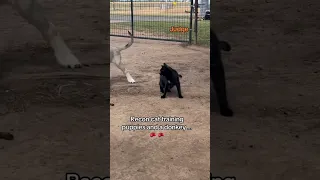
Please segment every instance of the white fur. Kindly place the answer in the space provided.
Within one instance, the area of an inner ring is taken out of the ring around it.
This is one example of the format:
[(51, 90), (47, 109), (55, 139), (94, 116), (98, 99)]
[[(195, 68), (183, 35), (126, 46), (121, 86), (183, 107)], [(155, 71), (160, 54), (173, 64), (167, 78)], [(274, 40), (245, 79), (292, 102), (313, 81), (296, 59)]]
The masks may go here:
[(120, 50), (115, 48), (116, 49), (110, 49), (110, 59), (111, 63), (115, 64), (118, 69), (120, 69), (126, 77), (128, 82), (131, 83), (135, 83), (135, 81), (127, 70), (122, 62), (122, 59)]
[(128, 82), (133, 83), (135, 83), (135, 81), (132, 77), (128, 71), (125, 75), (126, 75)]
[(77, 58), (72, 54), (70, 49), (67, 46), (60, 35), (59, 34), (51, 38), (50, 40), (50, 44), (53, 49), (58, 63), (63, 66), (69, 66), (73, 68), (74, 67), (81, 64)]

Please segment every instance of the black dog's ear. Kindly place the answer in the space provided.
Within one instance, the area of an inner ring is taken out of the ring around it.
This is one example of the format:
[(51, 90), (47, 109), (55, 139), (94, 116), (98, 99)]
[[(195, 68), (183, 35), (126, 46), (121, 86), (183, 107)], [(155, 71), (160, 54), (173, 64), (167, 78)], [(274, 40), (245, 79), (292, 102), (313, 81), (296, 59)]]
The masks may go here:
[(164, 62), (163, 66), (167, 66), (166, 62), (165, 64)]

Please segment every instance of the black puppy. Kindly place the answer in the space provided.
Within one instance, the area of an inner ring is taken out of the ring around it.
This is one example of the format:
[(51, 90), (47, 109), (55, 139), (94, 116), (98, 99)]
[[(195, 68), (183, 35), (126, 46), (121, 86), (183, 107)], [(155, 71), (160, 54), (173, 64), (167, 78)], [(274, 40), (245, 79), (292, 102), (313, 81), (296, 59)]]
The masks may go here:
[(213, 30), (211, 30), (210, 33), (210, 77), (217, 95), (218, 101), (218, 103), (220, 107), (220, 114), (224, 116), (233, 116), (233, 112), (228, 103), (227, 97), (226, 84), (224, 68), (221, 58), (221, 54), (220, 50), (228, 51), (232, 50), (231, 49), (230, 45), (226, 42), (224, 41), (220, 41)]
[(168, 92), (172, 92), (169, 90), (175, 86), (177, 87), (177, 89), (179, 98), (183, 98), (183, 96), (181, 94), (181, 88), (180, 84), (179, 77), (182, 78), (182, 76), (177, 73), (177, 71), (172, 68), (165, 63), (164, 63), (161, 68), (160, 71), (160, 83), (159, 81), (160, 91), (164, 94), (160, 97), (165, 99), (167, 91)]

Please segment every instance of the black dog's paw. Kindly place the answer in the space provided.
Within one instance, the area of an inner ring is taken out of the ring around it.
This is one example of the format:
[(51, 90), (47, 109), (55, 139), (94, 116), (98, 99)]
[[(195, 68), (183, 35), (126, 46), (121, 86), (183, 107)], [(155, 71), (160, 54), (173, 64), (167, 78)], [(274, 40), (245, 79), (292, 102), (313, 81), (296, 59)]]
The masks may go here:
[(183, 96), (181, 95), (179, 95), (179, 98), (183, 98)]
[(228, 107), (224, 108), (223, 107), (220, 111), (220, 114), (223, 116), (228, 117), (232, 117), (233, 116), (233, 112), (232, 109), (231, 109)]
[(163, 99), (167, 97), (164, 95), (161, 96), (162, 100)]

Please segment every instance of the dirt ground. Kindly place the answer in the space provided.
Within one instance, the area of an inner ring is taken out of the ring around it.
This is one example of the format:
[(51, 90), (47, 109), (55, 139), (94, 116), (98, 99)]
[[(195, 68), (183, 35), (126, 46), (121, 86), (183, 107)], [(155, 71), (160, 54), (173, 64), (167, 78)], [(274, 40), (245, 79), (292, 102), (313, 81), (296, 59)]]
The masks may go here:
[[(208, 179), (210, 162), (209, 163), (210, 151), (209, 147), (210, 123), (210, 94), (209, 61), (209, 49), (197, 47), (182, 47), (179, 43), (175, 43), (141, 40), (136, 40), (130, 49), (123, 51), (123, 59), (131, 75), (136, 79), (137, 83), (133, 85), (128, 85), (125, 78), (117, 68), (111, 66), (111, 85), (110, 102), (116, 104), (111, 109), (110, 113), (111, 125), (110, 139), (111, 155), (111, 177), (115, 179), (127, 180), (137, 179), (141, 180), (158, 179)], [(130, 122), (130, 117), (159, 117), (157, 116), (170, 117), (183, 117), (185, 126), (192, 128), (192, 130), (183, 131), (179, 130), (148, 130), (126, 131), (121, 130), (121, 125), (155, 125), (178, 124), (180, 123), (148, 122)], [(160, 99), (159, 80), (159, 71), (163, 63), (166, 63), (174, 68), (182, 75), (181, 82), (183, 99), (179, 99), (175, 91), (172, 92), (167, 99)], [(111, 37), (111, 46), (119, 47), (126, 44), (128, 39)], [(159, 132), (165, 133), (163, 137), (149, 137), (150, 132), (160, 133)]]
[(232, 52), (224, 55), (224, 59), (228, 82), (229, 98), (235, 111), (235, 118), (224, 118), (216, 114), (211, 115), (211, 128), (212, 136), (211, 170), (214, 176), (234, 176), (242, 180), (290, 179), (294, 180), (318, 179), (320, 175), (320, 70), (320, 53), (318, 45), (320, 40), (319, 32), (320, 2), (315, 0), (299, 1), (285, 0), (281, 1), (271, 0), (249, 0), (226, 0), (216, 2), (212, 11), (213, 24), (221, 39), (229, 41), (233, 48)]
[[(108, 86), (110, 77), (109, 66), (104, 65), (75, 70), (61, 68), (56, 62), (51, 49), (47, 47), (38, 31), (13, 12), (10, 7), (0, 7), (0, 39), (1, 77), (0, 86), (0, 131), (8, 131), (15, 135), (14, 141), (6, 141), (0, 138), (0, 179), (17, 180), (23, 178), (36, 180), (45, 179), (52, 180), (65, 179), (65, 172), (75, 172), (83, 176), (95, 176), (106, 177), (109, 167), (108, 148), (109, 136), (108, 120), (109, 115)], [(81, 1), (47, 1), (42, 1), (49, 19), (55, 23), (76, 55), (84, 63), (106, 63), (108, 57), (108, 45), (103, 42), (105, 30), (109, 21), (106, 16), (108, 3), (96, 4), (92, 1), (88, 3)]]

